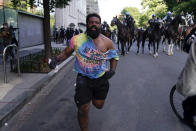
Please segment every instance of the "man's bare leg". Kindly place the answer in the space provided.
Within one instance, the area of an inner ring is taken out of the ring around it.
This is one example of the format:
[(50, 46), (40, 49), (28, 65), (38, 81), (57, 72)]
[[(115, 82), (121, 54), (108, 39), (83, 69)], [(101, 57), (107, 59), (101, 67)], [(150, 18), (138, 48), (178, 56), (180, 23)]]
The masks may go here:
[(78, 120), (81, 130), (82, 131), (88, 131), (88, 115), (90, 106), (90, 102), (86, 104), (80, 106), (78, 110)]
[(94, 99), (92, 103), (93, 103), (94, 106), (98, 109), (102, 109), (104, 105), (105, 100), (98, 100)]

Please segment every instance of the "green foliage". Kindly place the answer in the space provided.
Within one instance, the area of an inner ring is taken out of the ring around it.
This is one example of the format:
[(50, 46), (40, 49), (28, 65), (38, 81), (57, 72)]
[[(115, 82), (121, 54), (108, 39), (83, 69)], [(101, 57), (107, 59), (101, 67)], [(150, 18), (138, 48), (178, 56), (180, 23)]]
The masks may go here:
[[(52, 53), (51, 46), (51, 42), (49, 38), (50, 38), (50, 12), (53, 12), (55, 7), (58, 8), (62, 8), (69, 4), (68, 2), (72, 1), (70, 0), (43, 0), (43, 3), (40, 4), (43, 5), (44, 13), (44, 41), (45, 47), (44, 45), (45, 49), (45, 56), (46, 58), (51, 57)], [(35, 1), (37, 0), (24, 0), (29, 2), (28, 3), (32, 9), (33, 6), (34, 7), (36, 8)], [(17, 6), (21, 1), (25, 1), (23, 0), (12, 0), (13, 6), (16, 7), (17, 7)]]
[[(36, 4), (36, 0), (11, 0), (12, 4), (13, 7), (18, 9), (18, 8), (22, 10), (24, 10), (28, 8), (26, 7), (34, 8), (38, 6), (34, 4)], [(58, 8), (63, 8), (67, 5), (69, 5), (69, 2), (72, 0), (50, 0), (50, 4), (49, 8), (51, 12), (54, 12), (55, 7)], [(45, 2), (45, 0), (42, 1)], [(40, 4), (43, 5), (43, 3)]]
[(117, 26), (116, 25), (114, 26), (110, 26), (110, 30), (113, 31), (113, 30), (117, 30)]
[(157, 17), (162, 18), (166, 15), (168, 9), (166, 5), (164, 0), (142, 0), (141, 4), (143, 8), (143, 12), (141, 14), (137, 8), (133, 7), (128, 7), (124, 8), (121, 12), (120, 20), (122, 19), (126, 12), (129, 12), (132, 17), (134, 18), (135, 22), (135, 26), (138, 27), (144, 27), (144, 28), (148, 26), (148, 20), (151, 19), (152, 14), (156, 14)]
[(67, 4), (68, 5), (69, 5), (69, 1), (72, 1), (70, 0), (51, 0), (50, 3), (50, 7), (49, 8), (51, 12), (54, 12), (55, 10), (54, 11), (55, 7), (58, 8), (65, 8)]
[(172, 8), (178, 5), (177, 0), (163, 0), (165, 1), (168, 8), (168, 10), (172, 11), (174, 9)]
[(44, 16), (43, 11), (39, 10), (38, 11), (37, 10), (35, 14), (38, 15), (43, 16), (43, 14)]
[(169, 0), (165, 0), (167, 4), (167, 5), (169, 8), (170, 9), (176, 14), (179, 14), (183, 12), (185, 15), (188, 11), (188, 13), (193, 13), (194, 17), (196, 14), (196, 7), (195, 9), (196, 5), (196, 0), (182, 0), (177, 3), (176, 0), (174, 1), (175, 0), (170, 0), (174, 2), (173, 3), (168, 1)]
[[(42, 50), (42, 51), (31, 54), (28, 55), (20, 58), (20, 62), (21, 72), (26, 73), (46, 73), (50, 72), (50, 69), (49, 69), (47, 61), (45, 59), (44, 50)], [(62, 50), (61, 48), (53, 48), (53, 57), (55, 57), (55, 56), (60, 54)], [(14, 72), (17, 72), (17, 67), (15, 67)]]
[(164, 1), (162, 0), (142, 0), (141, 6), (142, 5), (144, 10), (145, 10), (142, 14), (139, 20), (139, 26), (142, 27), (147, 27), (148, 21), (148, 20), (152, 18), (152, 16), (151, 18), (152, 14), (156, 14), (157, 17), (162, 18), (166, 15), (168, 9)]
[(142, 0), (141, 6), (142, 5), (144, 9), (148, 8), (154, 10), (156, 9), (157, 5), (160, 5), (164, 3), (163, 0)]
[(135, 22), (135, 26), (139, 26), (139, 21), (141, 14), (137, 8), (135, 7), (125, 7), (121, 12), (122, 16), (124, 16), (126, 12), (129, 12), (132, 17), (134, 18)]
[(51, 28), (55, 27), (55, 18), (54, 14), (51, 14), (50, 17), (50, 26)]
[(144, 12), (151, 18), (152, 14), (156, 14), (158, 16), (156, 17), (160, 17), (162, 18), (166, 15), (167, 9), (167, 7), (164, 1), (162, 0), (143, 0), (141, 4), (142, 4), (143, 8), (147, 11)]
[(14, 8), (18, 7), (16, 6), (20, 4), (18, 3), (21, 1), (17, 0), (11, 0), (12, 3)]
[(142, 27), (146, 28), (148, 23), (149, 17), (145, 14), (141, 15), (141, 16), (139, 20), (139, 26)]

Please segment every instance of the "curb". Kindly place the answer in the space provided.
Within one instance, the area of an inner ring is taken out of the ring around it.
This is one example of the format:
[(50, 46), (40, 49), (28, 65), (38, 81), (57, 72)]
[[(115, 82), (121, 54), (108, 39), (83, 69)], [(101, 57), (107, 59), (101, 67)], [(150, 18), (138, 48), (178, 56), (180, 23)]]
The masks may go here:
[(58, 69), (56, 69), (48, 73), (48, 75), (41, 79), (36, 83), (31, 86), (30, 89), (32, 89), (32, 91), (26, 91), (24, 92), (20, 95), (16, 97), (13, 101), (16, 101), (12, 104), (8, 104), (0, 110), (0, 127), (4, 126), (4, 122), (5, 123), (8, 121), (24, 106), (44, 87), (58, 74), (60, 70), (72, 60), (73, 60), (74, 56), (70, 56), (70, 57), (59, 65), (58, 64)]

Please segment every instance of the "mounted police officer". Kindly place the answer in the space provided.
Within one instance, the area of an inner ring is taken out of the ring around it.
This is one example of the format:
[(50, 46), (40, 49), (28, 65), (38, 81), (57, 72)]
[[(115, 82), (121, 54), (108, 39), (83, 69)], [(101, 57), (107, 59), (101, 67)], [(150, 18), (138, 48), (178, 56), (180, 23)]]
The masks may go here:
[(156, 14), (153, 14), (152, 16), (152, 20), (151, 18), (148, 22), (151, 28), (152, 27), (153, 27), (154, 24), (157, 19), (156, 18)]
[(165, 20), (166, 24), (172, 23), (170, 22), (174, 19), (171, 12), (169, 10), (167, 14), (163, 19), (164, 22)]
[(150, 25), (148, 29), (148, 33), (152, 33), (151, 32), (154, 27), (154, 23), (156, 22), (157, 18), (156, 19), (156, 14), (153, 14), (152, 17), (153, 18), (149, 20), (148, 23)]
[(134, 24), (135, 22), (133, 18), (128, 11), (127, 13), (126, 11), (125, 16), (123, 21), (126, 26), (130, 29), (130, 35), (132, 35), (133, 37), (134, 33)]
[(124, 19), (124, 23), (128, 26), (132, 26), (130, 25), (135, 23), (135, 22), (133, 18), (128, 11), (127, 13), (126, 11)]
[(193, 19), (191, 15), (192, 14), (187, 13), (186, 15), (186, 19), (188, 26), (190, 26), (194, 24)]
[(102, 25), (102, 29), (106, 28), (106, 30), (109, 30), (109, 26), (105, 20)]
[(101, 33), (106, 36), (106, 37), (111, 38), (111, 31), (109, 26), (105, 20), (101, 26)]

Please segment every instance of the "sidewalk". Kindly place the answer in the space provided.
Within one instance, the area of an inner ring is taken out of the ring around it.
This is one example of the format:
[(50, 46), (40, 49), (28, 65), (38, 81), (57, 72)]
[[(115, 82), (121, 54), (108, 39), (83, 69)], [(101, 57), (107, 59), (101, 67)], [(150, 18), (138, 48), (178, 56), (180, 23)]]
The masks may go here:
[[(21, 74), (20, 78), (17, 73), (14, 73), (10, 72), (10, 66), (8, 62), (6, 67), (7, 71), (7, 79), (8, 83), (4, 83), (4, 77), (2, 60), (2, 56), (0, 56), (0, 106), (0, 126), (1, 128), (4, 124), (6, 122), (32, 98), (37, 92), (39, 92), (42, 87), (58, 73), (58, 71), (54, 70), (49, 73), (21, 73)], [(39, 50), (44, 49), (44, 45), (41, 45), (37, 46), (26, 48), (19, 50), (19, 56), (23, 56), (31, 53), (34, 52), (41, 51)], [(72, 56), (58, 66), (58, 70), (59, 70), (72, 59), (75, 57), (73, 56)], [(62, 48), (63, 49), (66, 47), (65, 44), (58, 44), (52, 43), (52, 47)]]

